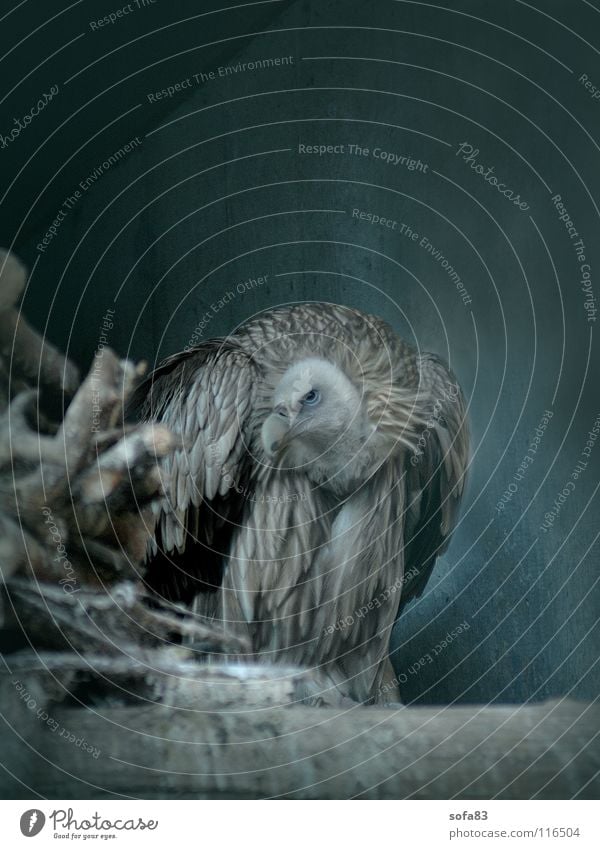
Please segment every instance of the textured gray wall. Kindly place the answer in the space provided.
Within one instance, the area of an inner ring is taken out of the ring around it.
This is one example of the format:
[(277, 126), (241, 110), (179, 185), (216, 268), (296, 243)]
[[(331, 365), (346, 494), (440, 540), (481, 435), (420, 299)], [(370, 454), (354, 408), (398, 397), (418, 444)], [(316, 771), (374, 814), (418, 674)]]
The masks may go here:
[[(415, 2), (272, 2), (211, 14), (222, 5), (160, 2), (93, 30), (88, 8), (77, 7), (28, 40), (27, 49), (45, 55), (84, 32), (29, 79), (21, 79), (31, 63), (16, 55), (7, 82), (16, 87), (0, 131), (6, 132), (20, 104), (32, 102), (56, 80), (61, 86), (52, 104), (0, 154), (12, 176), (23, 168), (0, 208), (2, 233), (36, 269), (24, 307), (38, 325), (83, 363), (88, 363), (98, 343), (106, 309), (116, 310), (108, 342), (121, 353), (152, 360), (184, 347), (201, 323), (203, 338), (227, 333), (256, 311), (281, 302), (309, 299), (335, 300), (381, 314), (414, 343), (449, 359), (469, 397), (474, 452), (469, 487), (460, 525), (424, 596), (410, 607), (394, 629), (395, 660), (405, 699), (424, 702), (523, 701), (559, 694), (597, 696), (598, 613), (597, 494), (600, 446), (586, 453), (586, 441), (598, 414), (598, 347), (592, 345), (595, 303), (580, 282), (588, 264), (597, 297), (600, 102), (581, 74), (600, 87), (597, 56), (585, 36), (600, 20), (593, 8), (552, 0), (539, 11), (518, 3), (464, 2), (459, 10)], [(294, 57), (289, 64), (219, 76), (218, 69), (273, 57)], [(585, 246), (583, 263), (551, 197), (559, 193)], [(137, 135), (142, 143), (105, 171), (101, 163)], [(96, 167), (101, 173), (68, 209), (62, 203)], [(416, 170), (374, 156), (377, 150), (421, 160)], [(526, 208), (520, 208), (486, 179), (486, 172), (512, 189)], [(397, 222), (388, 228), (352, 216), (356, 208)], [(536, 451), (527, 453), (546, 409), (553, 413)], [(299, 145), (343, 145), (324, 155), (299, 153)], [(62, 208), (65, 215), (43, 251), (36, 247)], [(32, 29), (14, 15), (9, 43)], [(455, 269), (469, 295), (461, 296), (441, 257)], [(185, 80), (184, 88), (159, 101), (155, 92)], [(240, 295), (237, 284), (261, 276), (268, 280)], [(558, 498), (560, 511), (549, 531), (541, 525)], [(457, 151), (463, 143), (480, 152), (469, 162)], [(98, 19), (116, 4), (94, 3)], [(514, 477), (527, 454), (532, 459), (521, 479)], [(216, 77), (197, 84), (193, 75), (212, 71)], [(436, 256), (420, 244), (424, 237), (441, 253)], [(495, 507), (511, 485), (503, 511)], [(574, 480), (579, 459), (588, 464)]]

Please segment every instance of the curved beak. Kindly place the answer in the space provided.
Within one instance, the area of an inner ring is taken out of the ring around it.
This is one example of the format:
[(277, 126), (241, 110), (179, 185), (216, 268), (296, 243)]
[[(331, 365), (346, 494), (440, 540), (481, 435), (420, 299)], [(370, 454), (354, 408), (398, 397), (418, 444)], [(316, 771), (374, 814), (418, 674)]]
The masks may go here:
[(274, 456), (278, 451), (284, 439), (289, 432), (291, 424), (291, 420), (285, 405), (278, 405), (266, 419), (263, 424), (261, 434), (264, 449), (268, 456)]

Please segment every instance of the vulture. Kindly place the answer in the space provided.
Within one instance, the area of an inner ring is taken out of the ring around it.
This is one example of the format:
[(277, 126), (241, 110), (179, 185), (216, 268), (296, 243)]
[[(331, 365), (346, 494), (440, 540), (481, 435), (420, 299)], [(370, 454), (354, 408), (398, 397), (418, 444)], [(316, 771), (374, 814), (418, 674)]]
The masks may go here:
[(210, 339), (165, 359), (137, 390), (133, 406), (138, 419), (163, 422), (181, 437), (181, 444), (165, 464), (164, 498), (155, 512), (145, 580), (156, 594), (192, 605), (197, 615), (247, 638), (253, 658), (317, 669), (330, 692), (364, 704), (389, 700), (390, 690), (397, 692), (389, 656), (389, 639), (400, 608), (423, 591), (437, 556), (445, 550), (456, 522), (469, 458), (464, 395), (451, 371), (436, 354), (421, 352), (400, 338), (383, 319), (343, 305), (311, 302), (271, 309), (246, 322), (225, 338)]

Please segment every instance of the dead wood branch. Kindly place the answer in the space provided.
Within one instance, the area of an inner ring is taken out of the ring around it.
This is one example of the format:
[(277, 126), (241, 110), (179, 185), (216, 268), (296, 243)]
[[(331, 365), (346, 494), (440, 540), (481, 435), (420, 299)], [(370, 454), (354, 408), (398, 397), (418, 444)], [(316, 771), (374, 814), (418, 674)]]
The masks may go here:
[[(194, 652), (239, 654), (250, 650), (247, 643), (215, 626), (208, 626), (193, 618), (188, 609), (178, 605), (152, 599), (143, 589), (141, 583), (128, 582), (106, 587), (104, 592), (77, 590), (65, 593), (62, 588), (46, 584), (35, 586), (30, 580), (13, 578), (8, 584), (7, 593), (11, 606), (11, 616), (20, 624), (26, 624), (28, 634), (38, 649), (65, 651), (70, 649), (79, 654), (102, 653), (106, 658), (126, 656), (132, 659), (140, 658), (152, 648), (164, 649), (185, 641), (189, 647), (184, 651), (189, 658)], [(178, 656), (185, 650), (177, 648)]]
[(10, 374), (10, 398), (27, 385), (37, 387), (40, 392), (58, 393), (71, 397), (75, 392), (79, 383), (79, 370), (50, 343), (42, 338), (27, 322), (16, 305), (25, 288), (27, 277), (25, 268), (14, 255), (0, 249), (0, 361), (2, 365), (0, 375), (4, 375), (2, 382), (5, 391), (0, 394), (8, 398), (8, 379)]
[[(114, 656), (126, 651), (131, 655), (184, 640), (202, 652), (243, 651), (246, 645), (217, 629), (195, 622), (188, 611), (150, 601), (140, 581), (148, 536), (152, 530), (151, 505), (162, 496), (161, 460), (174, 448), (174, 438), (165, 426), (144, 424), (135, 426), (124, 423), (124, 409), (146, 368), (120, 359), (107, 347), (98, 352), (88, 375), (80, 386), (76, 368), (26, 324), (15, 307), (26, 283), (26, 271), (14, 256), (0, 250), (0, 362), (11, 385), (10, 398), (7, 383), (0, 414), (0, 548), (2, 576), (7, 583), (8, 629), (25, 632), (38, 648), (101, 652)], [(41, 389), (55, 394), (54, 409), (67, 409), (64, 418), (40, 429), (39, 401)], [(17, 383), (22, 391), (14, 393)]]
[[(523, 706), (382, 709), (357, 707), (347, 710), (299, 707), (257, 708), (243, 700), (229, 711), (210, 699), (211, 690), (203, 689), (203, 700), (194, 706), (97, 707), (90, 710), (47, 704), (46, 712), (59, 730), (53, 732), (43, 717), (27, 729), (32, 750), (12, 767), (22, 785), (14, 784), (14, 794), (25, 786), (49, 798), (289, 798), (462, 799), (597, 798), (600, 753), (596, 740), (600, 712), (597, 706), (569, 701)], [(13, 703), (22, 698), (14, 683), (8, 684)], [(226, 692), (223, 681), (214, 692)], [(20, 672), (10, 680), (21, 681)]]

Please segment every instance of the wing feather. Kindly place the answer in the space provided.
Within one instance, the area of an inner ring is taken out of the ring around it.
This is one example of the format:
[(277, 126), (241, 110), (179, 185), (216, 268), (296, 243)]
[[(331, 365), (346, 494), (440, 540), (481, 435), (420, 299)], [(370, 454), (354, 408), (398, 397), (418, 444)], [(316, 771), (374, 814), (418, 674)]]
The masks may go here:
[(156, 509), (156, 538), (149, 541), (150, 569), (161, 585), (175, 570), (168, 594), (176, 598), (176, 585), (184, 576), (188, 585), (195, 577), (202, 584), (205, 577), (205, 562), (210, 564), (210, 571), (221, 569), (223, 556), (227, 554), (235, 519), (241, 510), (241, 497), (233, 482), (245, 480), (252, 472), (248, 446), (253, 426), (253, 403), (258, 377), (257, 366), (235, 341), (215, 339), (166, 360), (148, 378), (135, 394), (131, 408), (139, 419), (160, 420), (181, 436), (181, 444), (164, 463), (164, 497)]
[(447, 547), (455, 525), (466, 478), (469, 438), (464, 397), (453, 374), (439, 357), (433, 354), (424, 354), (420, 356), (421, 388), (426, 398), (423, 416), (426, 422), (417, 447), (407, 466), (407, 489), (408, 495), (406, 541), (406, 570), (402, 598), (403, 607), (413, 597), (421, 595), (430, 576), (435, 560)]

